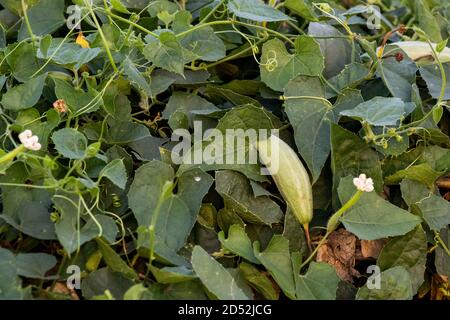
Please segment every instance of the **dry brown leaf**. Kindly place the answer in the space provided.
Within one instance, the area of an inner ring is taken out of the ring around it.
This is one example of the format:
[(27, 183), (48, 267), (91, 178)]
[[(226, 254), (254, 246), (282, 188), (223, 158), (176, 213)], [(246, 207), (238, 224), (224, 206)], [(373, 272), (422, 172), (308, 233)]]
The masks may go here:
[[(52, 291), (53, 292), (61, 294), (70, 295), (71, 299), (74, 300), (79, 300), (79, 299), (78, 295), (74, 289), (69, 289), (66, 284), (67, 283), (61, 282), (57, 282), (54, 287)], [(49, 287), (48, 290), (50, 289)]]
[(325, 262), (335, 267), (338, 276), (343, 280), (352, 282), (353, 277), (359, 277), (360, 275), (358, 271), (354, 268), (355, 264), (356, 238), (354, 235), (344, 229), (340, 229), (330, 234), (326, 243), (319, 248), (316, 259), (319, 262)]
[(446, 177), (439, 178), (436, 182), (436, 185), (441, 189), (450, 189), (450, 176), (446, 176)]
[(448, 280), (448, 277), (437, 274), (432, 275), (431, 296), (431, 300), (450, 300), (450, 284)]
[(377, 240), (361, 240), (360, 243), (361, 250), (361, 254), (363, 258), (372, 258), (377, 259), (382, 249), (386, 243), (388, 239), (379, 239)]

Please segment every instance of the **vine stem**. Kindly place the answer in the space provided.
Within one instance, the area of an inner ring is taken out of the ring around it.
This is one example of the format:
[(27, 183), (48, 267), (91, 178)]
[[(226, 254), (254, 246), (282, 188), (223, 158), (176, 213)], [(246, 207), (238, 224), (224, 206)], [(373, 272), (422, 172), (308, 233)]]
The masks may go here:
[(207, 21), (217, 10), (224, 2), (224, 0), (222, 0), (205, 16), (202, 20), (201, 19), (199, 23), (201, 24)]
[(24, 144), (23, 146), (22, 144), (20, 145), (11, 151), (0, 158), (0, 164), (13, 160), (16, 156), (25, 150)]
[(307, 241), (308, 248), (311, 253), (312, 249), (312, 246), (310, 234), (309, 229), (309, 224), (307, 223), (308, 224), (304, 224), (303, 227), (305, 232), (305, 236)]
[(155, 259), (154, 255), (155, 239), (155, 229), (161, 209), (163, 202), (170, 196), (175, 185), (171, 182), (167, 181), (164, 185), (156, 207), (152, 216), (151, 222), (149, 228), (149, 240), (150, 244), (149, 263), (149, 268), (147, 269), (146, 278), (152, 265), (154, 259)]
[[(187, 35), (197, 30), (208, 26), (221, 25), (227, 25), (234, 24), (244, 26), (251, 28), (254, 28), (266, 31), (273, 34), (282, 39), (294, 45), (293, 41), (284, 35), (274, 30), (266, 28), (262, 26), (252, 24), (234, 20), (217, 20), (195, 25), (184, 31), (177, 34), (176, 33), (176, 37), (179, 38)], [(129, 24), (146, 33), (156, 38), (159, 36), (157, 34), (141, 26), (134, 22), (114, 14), (108, 10), (102, 10), (106, 12), (106, 14), (116, 19)]]
[(328, 237), (328, 236), (332, 233), (327, 231), (327, 232), (324, 236), (320, 241), (313, 251), (305, 261), (301, 264), (300, 269), (301, 269), (309, 263), (315, 256), (320, 247), (325, 243)]
[(58, 185), (47, 186), (41, 185), (32, 185), (13, 183), (0, 183), (0, 186), (11, 187), (20, 187), (34, 189), (54, 189), (60, 186)]
[[(204, 65), (199, 65), (198, 67), (192, 66), (186, 66), (187, 68), (195, 71), (198, 70), (205, 70), (225, 62), (228, 61), (236, 59), (247, 53), (248, 51), (252, 51), (254, 47), (250, 46), (247, 48), (243, 49), (243, 50), (236, 53), (230, 55), (218, 61), (214, 62)], [(257, 46), (266, 39), (262, 39), (256, 43), (255, 46)]]
[(102, 30), (94, 11), (91, 5), (85, 0), (84, 0), (85, 4), (88, 8), (92, 18), (96, 26), (103, 43), (105, 47), (106, 52), (111, 64), (111, 65), (116, 73), (120, 73), (116, 65), (105, 36)]
[(67, 261), (67, 256), (64, 250), (63, 255), (63, 257), (58, 268), (57, 275), (59, 276), (55, 278), (52, 283), (50, 291), (53, 291), (59, 278), (60, 278), (60, 274), (62, 273), (63, 268)]
[(443, 66), (441, 61), (440, 61), (439, 57), (434, 48), (429, 40), (430, 39), (427, 39), (427, 43), (428, 43), (434, 56), (434, 57), (438, 63), (439, 66), (442, 79), (442, 83), (441, 88), (440, 95), (436, 104), (435, 107), (437, 107), (441, 105), (444, 97), (445, 96), (446, 80), (446, 75), (445, 70)]
[(113, 13), (109, 10), (104, 10), (107, 15), (118, 20), (128, 24), (150, 35), (156, 38), (158, 38), (158, 35), (155, 33), (151, 31), (128, 19), (122, 17)]
[(27, 27), (27, 29), (29, 33), (33, 43), (34, 44), (36, 38), (32, 30), (32, 29), (27, 12), (28, 7), (24, 0), (21, 0), (21, 4), (24, 16), (25, 23)]
[(363, 192), (364, 191), (357, 190), (353, 196), (335, 213), (330, 217), (327, 227), (327, 231), (323, 238), (320, 241), (313, 251), (305, 261), (301, 264), (300, 269), (307, 265), (315, 256), (320, 247), (324, 244), (331, 233), (336, 229), (339, 224), (339, 218), (357, 202), (360, 198)]
[(441, 246), (447, 254), (449, 257), (450, 255), (450, 250), (446, 245), (442, 238), (440, 237), (439, 232), (435, 231), (434, 232), (436, 241), (437, 239), (438, 244), (442, 245)]
[(315, 100), (319, 101), (325, 104), (330, 108), (332, 108), (333, 107), (331, 103), (326, 99), (321, 97), (311, 96), (286, 96), (282, 95), (284, 96), (280, 96), (280, 100), (287, 101), (285, 100), (296, 99), (300, 99)]

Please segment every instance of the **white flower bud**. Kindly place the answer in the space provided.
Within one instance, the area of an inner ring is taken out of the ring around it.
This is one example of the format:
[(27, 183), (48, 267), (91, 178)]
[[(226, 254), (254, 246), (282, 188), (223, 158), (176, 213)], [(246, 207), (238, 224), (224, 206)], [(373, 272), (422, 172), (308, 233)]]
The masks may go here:
[(38, 136), (34, 135), (33, 135), (31, 130), (27, 129), (18, 135), (20, 141), (26, 149), (32, 150), (33, 151), (37, 151), (41, 149), (42, 145), (38, 142), (39, 140)]
[(359, 177), (353, 179), (353, 183), (356, 187), (359, 190), (365, 192), (372, 192), (374, 189), (373, 182), (372, 178), (367, 178), (365, 174), (360, 174)]

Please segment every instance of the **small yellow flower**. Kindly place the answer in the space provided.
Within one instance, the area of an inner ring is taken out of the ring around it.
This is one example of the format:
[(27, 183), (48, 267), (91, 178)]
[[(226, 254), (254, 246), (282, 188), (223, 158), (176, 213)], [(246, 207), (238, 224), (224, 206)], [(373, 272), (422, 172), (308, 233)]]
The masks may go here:
[(76, 43), (82, 47), (83, 48), (90, 48), (90, 45), (88, 41), (87, 41), (83, 35), (84, 34), (80, 31), (76, 39)]

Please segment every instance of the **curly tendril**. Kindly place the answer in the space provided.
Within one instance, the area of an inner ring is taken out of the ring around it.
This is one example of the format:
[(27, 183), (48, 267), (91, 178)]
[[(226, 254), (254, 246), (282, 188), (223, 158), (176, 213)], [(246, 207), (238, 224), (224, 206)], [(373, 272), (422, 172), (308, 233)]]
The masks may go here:
[(266, 66), (265, 67), (268, 72), (272, 72), (273, 71), (277, 68), (278, 64), (277, 55), (275, 51), (273, 50), (269, 50), (267, 56), (268, 56), (266, 62), (266, 63), (260, 65)]
[(225, 15), (227, 12), (226, 8), (225, 7), (221, 10), (217, 9), (216, 10), (213, 14), (214, 18), (218, 19), (222, 19)]

